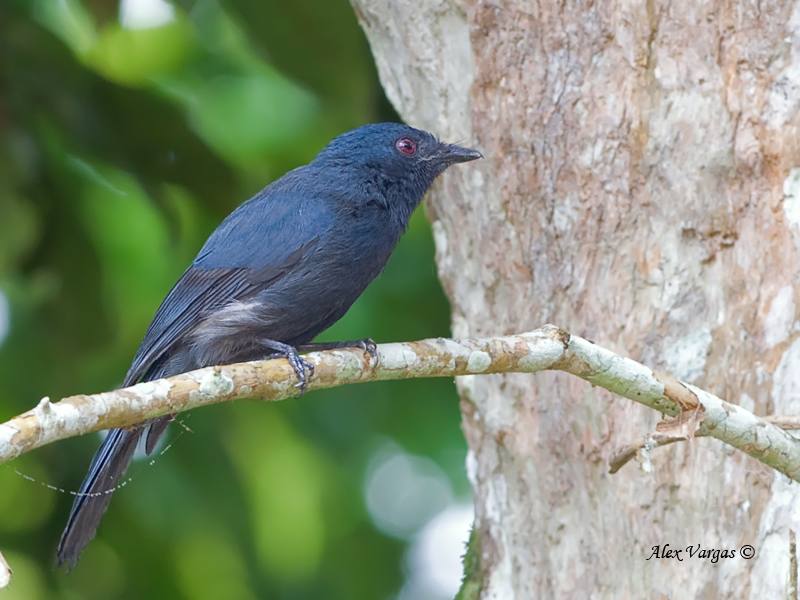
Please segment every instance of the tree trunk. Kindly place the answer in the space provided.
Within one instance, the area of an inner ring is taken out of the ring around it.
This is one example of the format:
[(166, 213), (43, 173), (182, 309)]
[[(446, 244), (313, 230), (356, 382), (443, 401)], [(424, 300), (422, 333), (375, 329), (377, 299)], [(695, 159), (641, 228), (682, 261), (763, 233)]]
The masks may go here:
[[(447, 172), (426, 205), (436, 236), (438, 269), (452, 306), (455, 337), (524, 332), (549, 322), (762, 414), (800, 414), (800, 326), (796, 314), (800, 225), (800, 113), (800, 3), (711, 2), (459, 2), (455, 0), (354, 0), (356, 13), (369, 38), (386, 92), (406, 122), (481, 149), (487, 158), (480, 164)], [(608, 474), (608, 460), (617, 448), (652, 431), (661, 416), (562, 373), (459, 378), (464, 430), (470, 448), (467, 465), (474, 488), (480, 574), (473, 587), (483, 599), (572, 598), (784, 598), (789, 574), (789, 529), (800, 530), (800, 497), (797, 486), (745, 455), (706, 438), (653, 450), (652, 460)], [(651, 558), (654, 547), (736, 550), (734, 558)], [(756, 548), (751, 561), (740, 555), (744, 543)]]

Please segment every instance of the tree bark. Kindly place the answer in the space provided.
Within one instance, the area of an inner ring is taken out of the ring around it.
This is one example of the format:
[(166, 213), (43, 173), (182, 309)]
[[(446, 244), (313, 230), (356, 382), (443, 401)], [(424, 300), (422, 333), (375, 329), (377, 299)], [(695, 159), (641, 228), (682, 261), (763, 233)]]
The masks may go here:
[[(450, 141), (468, 140), (487, 156), (481, 164), (447, 172), (426, 205), (435, 233), (439, 273), (452, 305), (454, 335), (460, 338), (507, 334), (552, 322), (612, 350), (688, 381), (758, 414), (800, 414), (800, 325), (796, 311), (800, 234), (800, 3), (778, 2), (555, 2), (427, 0), (352, 0), (368, 37), (388, 96), (408, 124), (431, 130)], [(459, 378), (464, 430), (470, 447), (467, 466), (474, 487), (480, 578), (471, 587), (482, 598), (783, 598), (790, 575), (789, 530), (800, 530), (800, 494), (796, 485), (750, 458), (705, 438), (652, 450), (652, 470), (643, 473), (631, 463), (610, 476), (607, 463), (617, 450), (656, 428), (655, 414), (560, 373)], [(735, 549), (736, 558), (651, 558), (653, 546)], [(755, 547), (754, 559), (740, 556), (745, 543)]]

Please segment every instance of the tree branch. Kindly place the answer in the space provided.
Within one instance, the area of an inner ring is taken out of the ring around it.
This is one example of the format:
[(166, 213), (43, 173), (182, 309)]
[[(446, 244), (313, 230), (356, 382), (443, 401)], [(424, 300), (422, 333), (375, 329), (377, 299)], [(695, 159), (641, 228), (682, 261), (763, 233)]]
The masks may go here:
[[(307, 354), (305, 358), (316, 367), (308, 386), (308, 391), (367, 381), (554, 370), (566, 371), (602, 388), (655, 409), (666, 415), (658, 433), (665, 440), (675, 441), (696, 436), (711, 436), (745, 452), (796, 481), (800, 481), (800, 443), (776, 425), (704, 391), (615, 354), (556, 327), (549, 325), (529, 333), (497, 338), (458, 341), (440, 338), (414, 342), (379, 345), (377, 365), (359, 350), (338, 350)], [(219, 402), (248, 398), (276, 402), (296, 395), (296, 374), (284, 358), (208, 368), (107, 393), (73, 396), (52, 404), (46, 397), (35, 408), (0, 425), (0, 464), (25, 452), (58, 440), (108, 428), (126, 427), (153, 418)], [(643, 441), (621, 464), (652, 442)]]

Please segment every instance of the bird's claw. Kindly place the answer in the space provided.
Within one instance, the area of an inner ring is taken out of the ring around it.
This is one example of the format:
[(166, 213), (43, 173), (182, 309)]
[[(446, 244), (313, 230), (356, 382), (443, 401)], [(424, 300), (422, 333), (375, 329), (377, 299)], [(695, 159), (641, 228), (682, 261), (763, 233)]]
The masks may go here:
[(377, 366), (379, 359), (377, 349), (377, 345), (374, 340), (370, 338), (366, 338), (358, 341), (358, 347), (362, 349), (366, 353), (370, 354), (370, 366)]
[[(298, 397), (302, 396), (306, 389), (309, 378), (314, 375), (314, 365), (301, 357), (297, 348), (284, 343), (269, 339), (264, 339), (261, 342), (265, 348), (271, 351), (270, 358), (286, 358), (290, 365), (297, 375), (298, 381), (295, 385), (300, 391)], [(305, 374), (308, 369), (308, 375)]]
[[(306, 389), (308, 381), (314, 374), (314, 365), (308, 361), (303, 359), (296, 350), (294, 350), (287, 353), (286, 356), (287, 360), (294, 370), (298, 378), (298, 382), (294, 386), (299, 389), (298, 397), (302, 396)], [(308, 375), (306, 375), (306, 370), (308, 370)]]

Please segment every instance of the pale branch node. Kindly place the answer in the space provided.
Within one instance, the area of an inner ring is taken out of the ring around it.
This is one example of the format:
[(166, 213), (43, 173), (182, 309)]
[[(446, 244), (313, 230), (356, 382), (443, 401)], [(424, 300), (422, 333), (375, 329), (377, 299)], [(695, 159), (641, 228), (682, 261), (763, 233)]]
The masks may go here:
[(11, 570), (7, 562), (0, 552), (0, 589), (4, 588), (9, 584), (12, 571)]
[[(568, 372), (602, 388), (660, 411), (666, 418), (650, 442), (641, 444), (644, 449), (660, 443), (658, 439), (687, 439), (693, 436), (711, 436), (743, 451), (794, 480), (800, 482), (800, 443), (777, 425), (695, 387), (653, 370), (549, 324), (537, 330), (517, 335), (459, 341), (439, 338), (415, 342), (382, 344), (377, 347), (377, 362), (361, 350), (335, 350), (308, 354), (305, 358), (315, 367), (307, 387), (308, 391), (367, 381), (557, 370)], [(46, 397), (33, 409), (0, 425), (0, 464), (30, 450), (58, 440), (104, 429), (126, 427), (164, 415), (173, 414), (210, 404), (239, 399), (278, 401), (297, 395), (297, 375), (285, 359), (272, 359), (203, 369), (110, 392), (69, 397), (52, 404)]]

